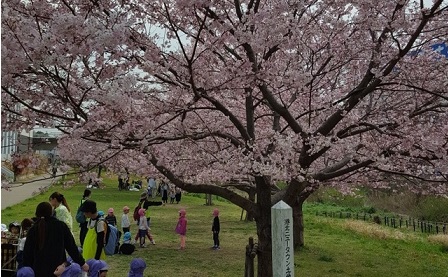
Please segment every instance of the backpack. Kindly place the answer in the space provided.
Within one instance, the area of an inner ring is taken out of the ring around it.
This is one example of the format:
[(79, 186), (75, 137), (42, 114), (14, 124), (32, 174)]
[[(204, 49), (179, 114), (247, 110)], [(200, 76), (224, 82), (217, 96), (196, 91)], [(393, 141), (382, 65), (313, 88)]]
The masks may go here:
[[(121, 232), (114, 226), (110, 224), (107, 224), (106, 242), (104, 246), (104, 250), (106, 255), (113, 255), (118, 253), (120, 243), (119, 242), (121, 236)], [(105, 218), (99, 218), (95, 224), (95, 230), (97, 233), (97, 225), (99, 221), (105, 222), (108, 223), (103, 219)]]
[(76, 215), (76, 221), (81, 224), (86, 223), (86, 218), (84, 214), (85, 213), (81, 211), (81, 209), (83, 205), (84, 204), (82, 200), (81, 199), (81, 203), (79, 207), (78, 208)]
[(140, 217), (140, 215), (138, 214), (140, 207), (141, 209), (142, 203), (143, 202), (139, 202), (139, 203), (135, 209), (134, 208), (133, 219), (136, 221), (138, 221)]

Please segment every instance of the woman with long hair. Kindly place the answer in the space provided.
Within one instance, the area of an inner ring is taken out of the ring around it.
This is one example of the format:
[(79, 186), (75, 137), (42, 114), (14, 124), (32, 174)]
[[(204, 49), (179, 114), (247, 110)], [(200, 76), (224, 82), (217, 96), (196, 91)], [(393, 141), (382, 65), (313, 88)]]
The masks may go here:
[(66, 224), (53, 217), (53, 209), (49, 202), (41, 202), (36, 208), (36, 214), (37, 222), (32, 226), (28, 232), (23, 255), (23, 263), (25, 267), (31, 267), (34, 271), (36, 277), (45, 277), (52, 276), (56, 268), (61, 264), (67, 260), (66, 251), (75, 262), (82, 266), (83, 271), (88, 271), (88, 266), (80, 253), (70, 230)]
[(55, 192), (50, 195), (49, 200), (49, 201), (55, 212), (55, 217), (59, 220), (66, 223), (70, 230), (72, 230), (73, 220), (72, 216), (70, 212), (70, 209), (65, 198), (62, 194), (58, 192)]

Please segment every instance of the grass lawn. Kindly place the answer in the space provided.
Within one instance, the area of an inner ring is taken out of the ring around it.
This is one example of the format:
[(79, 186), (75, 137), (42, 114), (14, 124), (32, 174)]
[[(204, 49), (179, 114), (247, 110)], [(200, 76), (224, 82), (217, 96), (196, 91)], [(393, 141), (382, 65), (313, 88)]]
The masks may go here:
[[(255, 223), (240, 221), (241, 209), (226, 201), (214, 198), (214, 207), (206, 206), (203, 195), (185, 194), (180, 203), (150, 208), (152, 233), (157, 245), (150, 245), (146, 248), (140, 248), (131, 256), (121, 255), (107, 256), (106, 260), (110, 267), (109, 276), (126, 277), (132, 257), (142, 257), (148, 265), (144, 276), (168, 276), (172, 275), (189, 276), (221, 276), (225, 277), (244, 276), (245, 248), (250, 236), (256, 237)], [(327, 218), (315, 215), (315, 210), (321, 208), (315, 205), (306, 205), (304, 209), (305, 221), (305, 239), (306, 247), (295, 253), (295, 276), (409, 276), (448, 276), (448, 238), (442, 237), (435, 240), (424, 234), (396, 230), (359, 221)], [(51, 188), (48, 192), (1, 211), (1, 222), (7, 224), (13, 221), (20, 221), (24, 218), (33, 216), (37, 204), (42, 201), (48, 201), (48, 195), (57, 190), (65, 195), (74, 216), (84, 189), (84, 185), (77, 185), (65, 190), (59, 185)], [(115, 181), (105, 180), (106, 188), (93, 190), (91, 199), (96, 201), (99, 209), (105, 211), (112, 206), (120, 222), (122, 206), (128, 205), (131, 209), (130, 216), (138, 201), (140, 192), (118, 191)], [(179, 208), (185, 208), (187, 212), (188, 226), (186, 251), (178, 251), (179, 239), (174, 232)], [(210, 249), (213, 244), (211, 229), (213, 208), (219, 208), (221, 224), (221, 250), (215, 251)], [(79, 242), (79, 228), (74, 221), (74, 233), (76, 241)], [(131, 230), (133, 237), (137, 229), (135, 223)], [(446, 245), (441, 246), (445, 239)]]

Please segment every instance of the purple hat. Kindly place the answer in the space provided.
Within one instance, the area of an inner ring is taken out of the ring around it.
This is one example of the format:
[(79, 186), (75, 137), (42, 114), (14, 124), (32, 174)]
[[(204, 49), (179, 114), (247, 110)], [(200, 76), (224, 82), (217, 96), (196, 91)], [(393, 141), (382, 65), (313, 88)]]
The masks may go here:
[(81, 267), (80, 265), (76, 263), (72, 263), (70, 266), (66, 267), (64, 271), (61, 276), (62, 277), (78, 277), (81, 272), (82, 272)]
[(35, 275), (33, 269), (30, 267), (23, 267), (19, 269), (16, 274), (17, 274), (17, 277), (34, 277)]
[(86, 263), (89, 265), (89, 276), (95, 277), (99, 276), (100, 271), (106, 270), (110, 269), (109, 268), (106, 262), (102, 260), (89, 259)]
[(143, 277), (143, 273), (146, 267), (146, 264), (144, 260), (140, 258), (135, 258), (131, 261), (130, 265), (130, 269), (128, 277)]

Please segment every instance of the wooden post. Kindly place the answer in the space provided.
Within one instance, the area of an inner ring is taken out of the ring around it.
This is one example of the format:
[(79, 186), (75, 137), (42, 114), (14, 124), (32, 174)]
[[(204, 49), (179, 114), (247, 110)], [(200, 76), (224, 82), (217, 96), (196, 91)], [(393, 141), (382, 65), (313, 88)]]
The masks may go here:
[(210, 194), (206, 194), (206, 206), (211, 206), (212, 204), (212, 195)]
[(290, 206), (283, 201), (280, 201), (271, 208), (272, 242), (273, 277), (294, 277), (294, 254), (293, 233), (292, 210)]
[(253, 237), (251, 237), (250, 236), (248, 245), (246, 246), (246, 250), (245, 269), (245, 277), (254, 277), (254, 260), (256, 253), (256, 247), (255, 247)]

